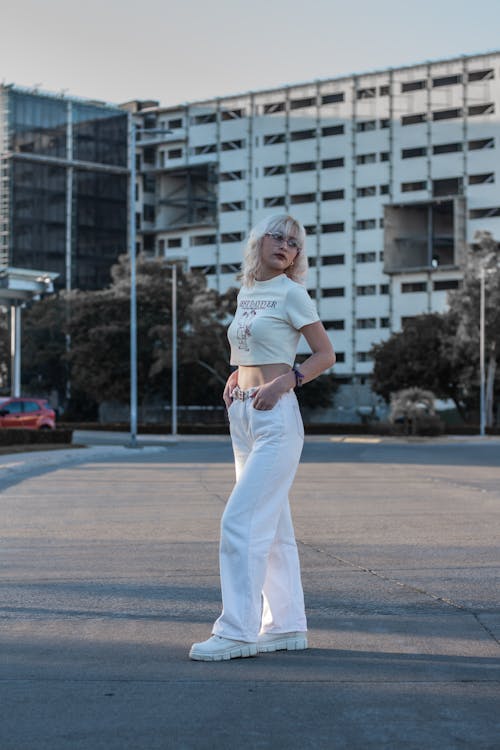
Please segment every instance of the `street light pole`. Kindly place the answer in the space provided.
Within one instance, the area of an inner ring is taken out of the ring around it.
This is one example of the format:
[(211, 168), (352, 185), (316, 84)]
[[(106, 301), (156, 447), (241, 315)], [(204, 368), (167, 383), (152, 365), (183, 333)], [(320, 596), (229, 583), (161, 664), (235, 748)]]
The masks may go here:
[[(129, 173), (130, 177), (129, 194), (129, 247), (130, 269), (130, 403), (130, 448), (138, 448), (137, 437), (138, 388), (137, 383), (137, 311), (136, 266), (136, 224), (135, 205), (136, 161), (136, 149), (137, 131), (142, 129), (137, 128), (133, 113), (129, 113)], [(144, 131), (153, 134), (167, 135), (173, 132), (167, 129), (148, 129)]]
[(129, 195), (130, 206), (129, 213), (129, 247), (130, 269), (130, 398), (130, 448), (137, 448), (137, 316), (136, 275), (136, 236), (135, 203), (136, 163), (136, 128), (132, 113), (129, 113), (129, 172), (130, 176)]
[(480, 434), (483, 438), (485, 434), (485, 347), (485, 268), (481, 265), (480, 272)]
[(172, 276), (171, 280), (172, 286), (172, 387), (171, 410), (171, 432), (173, 438), (177, 437), (177, 402), (178, 398), (177, 393), (177, 265), (174, 261), (172, 264)]

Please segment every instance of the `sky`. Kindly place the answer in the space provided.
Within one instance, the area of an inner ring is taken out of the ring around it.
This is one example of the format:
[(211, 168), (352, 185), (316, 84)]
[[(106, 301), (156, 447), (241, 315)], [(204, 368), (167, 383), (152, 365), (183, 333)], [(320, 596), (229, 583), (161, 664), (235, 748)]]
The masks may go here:
[(500, 0), (279, 0), (120, 0), (0, 0), (0, 81), (116, 103), (137, 99), (154, 99), (166, 106), (308, 81), (500, 49)]

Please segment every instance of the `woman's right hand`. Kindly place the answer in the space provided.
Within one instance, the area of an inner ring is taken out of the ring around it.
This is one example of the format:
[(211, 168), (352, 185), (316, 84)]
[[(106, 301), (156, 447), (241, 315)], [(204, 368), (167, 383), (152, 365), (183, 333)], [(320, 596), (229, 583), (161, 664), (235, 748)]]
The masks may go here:
[(237, 384), (238, 380), (238, 370), (234, 370), (230, 375), (227, 380), (223, 393), (223, 399), (227, 409), (228, 409), (232, 402), (231, 397), (231, 393), (234, 388)]

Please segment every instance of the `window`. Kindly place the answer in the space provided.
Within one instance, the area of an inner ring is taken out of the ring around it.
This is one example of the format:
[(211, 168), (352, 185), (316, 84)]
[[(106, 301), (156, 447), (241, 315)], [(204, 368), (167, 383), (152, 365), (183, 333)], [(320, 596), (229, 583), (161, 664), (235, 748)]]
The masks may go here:
[(183, 122), (182, 118), (176, 118), (174, 119), (168, 120), (168, 121), (167, 125), (168, 129), (178, 129), (183, 127)]
[(483, 114), (493, 114), (495, 111), (495, 107), (494, 103), (489, 103), (487, 104), (468, 106), (468, 116), (475, 116)]
[(402, 116), (401, 121), (402, 126), (412, 125), (415, 124), (424, 123), (427, 121), (427, 117), (426, 113), (421, 113), (417, 114), (406, 115)]
[(376, 129), (376, 120), (369, 120), (365, 121), (361, 121), (357, 123), (356, 124), (356, 131), (358, 132), (362, 132), (371, 131)]
[(389, 194), (389, 184), (379, 185), (379, 193), (382, 194), (380, 195)]
[(20, 413), (22, 410), (22, 402), (17, 402), (15, 401), (2, 407), (4, 411), (5, 411), (10, 414), (15, 413)]
[(495, 181), (495, 177), (494, 173), (485, 173), (483, 174), (469, 175), (469, 185), (477, 184), (494, 183)]
[(402, 93), (425, 89), (427, 88), (427, 80), (418, 80), (416, 81), (410, 81), (402, 83), (401, 89)]
[(220, 212), (230, 212), (235, 211), (244, 210), (245, 206), (244, 201), (233, 201), (235, 202), (220, 203)]
[(390, 157), (390, 153), (388, 152), (380, 152), (380, 161), (383, 162), (389, 161)]
[(143, 207), (143, 217), (144, 221), (150, 222), (154, 222), (155, 220), (155, 209), (154, 205), (146, 204)]
[(230, 232), (228, 233), (222, 233), (220, 239), (222, 244), (223, 243), (241, 242), (244, 238), (244, 232)]
[(376, 328), (376, 318), (361, 318), (356, 320), (356, 329), (372, 329)]
[(441, 77), (437, 77), (432, 79), (432, 83), (433, 87), (447, 86), (462, 83), (462, 76), (458, 74), (454, 75)]
[(365, 187), (359, 187), (356, 191), (357, 197), (367, 197), (376, 195), (376, 186), (367, 186)]
[(316, 104), (316, 97), (309, 97), (305, 98), (295, 99), (290, 100), (290, 109), (293, 110), (317, 105)]
[(453, 143), (439, 144), (433, 146), (433, 154), (437, 155), (441, 154), (458, 152), (462, 151), (462, 143), (458, 142)]
[(356, 287), (356, 295), (359, 296), (368, 296), (375, 295), (376, 293), (376, 285), (372, 284), (374, 285), (361, 285)]
[(390, 326), (390, 319), (385, 317), (379, 319), (379, 324), (380, 328), (389, 328)]
[(435, 121), (445, 120), (458, 118), (462, 116), (462, 108), (454, 108), (452, 109), (440, 110), (432, 112), (432, 119)]
[(486, 70), (470, 71), (468, 74), (468, 81), (471, 82), (492, 79), (494, 78), (494, 69), (484, 69)]
[(496, 217), (500, 216), (500, 207), (493, 207), (489, 208), (485, 208), (475, 209), (469, 211), (469, 219), (489, 218)]
[(370, 153), (366, 154), (361, 154), (357, 155), (356, 160), (357, 164), (362, 164), (375, 163), (376, 161), (376, 154), (374, 153)]
[(343, 156), (338, 158), (328, 159), (322, 160), (321, 165), (323, 169), (334, 168), (339, 168), (344, 166), (344, 160)]
[(434, 291), (450, 290), (459, 288), (459, 279), (454, 279), (452, 280), (441, 280), (433, 282), (433, 287)]
[(145, 174), (143, 177), (143, 188), (144, 192), (151, 193), (155, 192), (156, 185), (156, 181), (154, 175)]
[(158, 249), (159, 255), (164, 256), (165, 254), (165, 240), (163, 239), (159, 239), (158, 242)]
[(337, 363), (344, 363), (345, 361), (345, 353), (336, 351), (335, 354)]
[(209, 235), (204, 235), (192, 236), (190, 239), (190, 246), (203, 246), (215, 244), (216, 240), (216, 234), (211, 234)]
[(345, 321), (340, 319), (333, 319), (331, 320), (323, 320), (323, 324), (326, 330), (345, 330)]
[(391, 124), (391, 120), (388, 118), (383, 118), (385, 119), (380, 119), (379, 124), (380, 128), (383, 129), (389, 128)]
[(321, 129), (321, 134), (323, 137), (339, 135), (344, 134), (344, 124), (340, 125), (336, 125), (326, 126)]
[(414, 158), (424, 156), (426, 156), (427, 152), (427, 148), (424, 146), (420, 147), (417, 147), (402, 149), (401, 154), (401, 159)]
[(143, 161), (145, 164), (154, 165), (155, 163), (155, 156), (156, 158), (155, 148), (151, 147), (147, 147), (143, 149)]
[(336, 287), (334, 288), (326, 288), (322, 290), (322, 297), (345, 297), (345, 289), (342, 287)]
[(290, 133), (290, 140), (295, 141), (304, 140), (314, 138), (316, 137), (316, 129), (309, 129), (305, 130), (294, 131)]
[(221, 112), (221, 121), (225, 121), (243, 118), (245, 115), (245, 109), (233, 109), (231, 110), (225, 110)]
[(401, 284), (401, 293), (406, 293), (427, 292), (427, 285), (425, 281), (423, 282), (410, 282)]
[(469, 141), (468, 146), (469, 150), (478, 150), (494, 148), (495, 146), (495, 140), (492, 136), (491, 138), (482, 139)]
[(338, 222), (336, 223), (321, 224), (321, 229), (322, 233), (327, 233), (344, 232), (344, 222)]
[(376, 262), (376, 252), (372, 251), (368, 252), (365, 252), (357, 253), (355, 257), (356, 257), (356, 262), (359, 263)]
[(306, 193), (304, 194), (296, 194), (290, 196), (290, 204), (299, 204), (315, 202), (316, 198), (316, 193)]
[(450, 195), (460, 195), (463, 191), (463, 182), (461, 177), (457, 177), (455, 178), (449, 178), (437, 180), (433, 180), (432, 184), (433, 186), (433, 196), (438, 197)]
[(376, 88), (374, 87), (368, 87), (366, 88), (358, 89), (357, 94), (357, 99), (359, 99), (372, 98), (376, 96)]
[(264, 114), (270, 114), (279, 112), (283, 112), (285, 109), (285, 102), (275, 102), (273, 103), (269, 103), (264, 105), (263, 110)]
[(274, 134), (264, 135), (264, 145), (272, 145), (285, 142), (285, 133), (278, 133)]
[(207, 113), (191, 117), (191, 124), (196, 125), (207, 124), (216, 122), (216, 113), (215, 112), (211, 113)]
[(345, 100), (345, 96), (344, 92), (335, 92), (337, 93), (326, 94), (322, 96), (321, 101), (322, 104), (326, 104), (343, 102)]
[(168, 158), (171, 159), (181, 158), (183, 153), (181, 148), (176, 148), (178, 149), (172, 149), (168, 150)]
[(214, 153), (217, 151), (217, 147), (215, 143), (213, 144), (208, 144), (195, 147), (194, 148), (194, 154), (196, 155), (200, 155), (205, 154)]
[(169, 238), (167, 242), (168, 249), (169, 248), (174, 248), (181, 247), (182, 245), (182, 239), (180, 238)]
[(192, 265), (191, 270), (195, 272), (200, 272), (206, 275), (212, 275), (216, 273), (216, 269), (215, 266), (211, 265), (207, 266), (208, 265)]
[(383, 85), (379, 87), (379, 95), (382, 96), (388, 96), (390, 93), (390, 86), (388, 85)]
[(230, 181), (237, 181), (243, 179), (246, 174), (242, 171), (232, 171), (228, 172), (223, 172), (219, 174), (219, 178), (221, 182)]
[(285, 196), (272, 196), (270, 197), (265, 197), (263, 203), (264, 207), (283, 206), (285, 205)]
[(321, 197), (323, 201), (332, 200), (340, 200), (344, 199), (344, 189), (337, 189), (339, 190), (322, 191)]
[(342, 253), (338, 255), (333, 255), (321, 256), (321, 266), (334, 265), (341, 265), (345, 263), (345, 257)]
[(220, 269), (222, 273), (226, 273), (235, 274), (239, 272), (241, 267), (241, 263), (235, 263), (233, 264), (222, 264)]
[(360, 231), (363, 230), (367, 230), (376, 228), (376, 219), (363, 219), (365, 220), (360, 220), (356, 221), (356, 230)]
[(379, 293), (382, 294), (389, 294), (389, 285), (387, 284), (381, 284), (379, 287)]
[(245, 140), (232, 140), (230, 141), (226, 141), (221, 143), (221, 151), (225, 151), (241, 149), (245, 147)]
[(316, 162), (301, 162), (299, 163), (291, 164), (290, 168), (290, 172), (297, 172), (312, 171), (316, 169)]
[(26, 401), (24, 402), (23, 403), (23, 411), (26, 413), (30, 413), (39, 412), (40, 410), (40, 405), (33, 401)]
[(423, 190), (427, 190), (427, 181), (417, 181), (413, 182), (401, 183), (401, 192), (410, 192)]
[(264, 176), (271, 176), (283, 174), (285, 173), (285, 166), (283, 165), (272, 165), (274, 166), (270, 166), (264, 167)]
[(356, 355), (356, 359), (358, 363), (363, 363), (372, 361), (372, 357), (370, 353), (368, 352), (357, 352)]

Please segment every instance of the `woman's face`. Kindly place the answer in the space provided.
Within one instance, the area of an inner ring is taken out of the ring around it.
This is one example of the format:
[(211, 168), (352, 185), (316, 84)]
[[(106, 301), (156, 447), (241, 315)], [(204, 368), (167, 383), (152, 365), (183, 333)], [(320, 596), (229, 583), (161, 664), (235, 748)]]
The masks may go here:
[(261, 269), (268, 279), (285, 272), (290, 267), (300, 251), (300, 246), (296, 237), (292, 235), (285, 236), (283, 232), (278, 231), (268, 233), (262, 238), (261, 247)]

